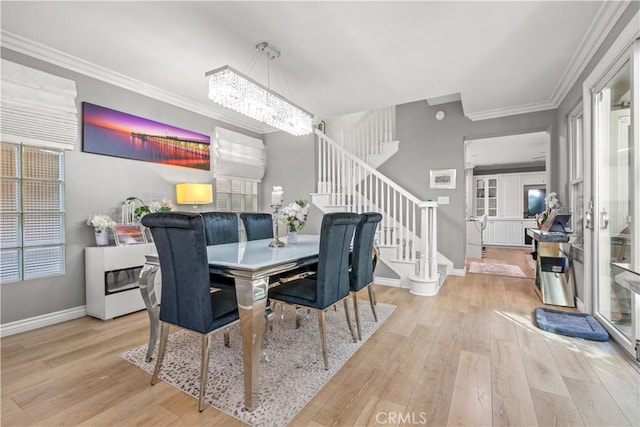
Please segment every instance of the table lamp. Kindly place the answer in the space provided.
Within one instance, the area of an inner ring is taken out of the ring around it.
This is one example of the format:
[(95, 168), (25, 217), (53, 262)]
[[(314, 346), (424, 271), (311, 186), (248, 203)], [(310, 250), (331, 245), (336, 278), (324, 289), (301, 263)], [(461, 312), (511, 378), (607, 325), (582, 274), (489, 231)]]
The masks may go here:
[(199, 204), (209, 204), (213, 203), (212, 184), (184, 183), (180, 183), (176, 185), (176, 202), (179, 204), (192, 204), (195, 210)]

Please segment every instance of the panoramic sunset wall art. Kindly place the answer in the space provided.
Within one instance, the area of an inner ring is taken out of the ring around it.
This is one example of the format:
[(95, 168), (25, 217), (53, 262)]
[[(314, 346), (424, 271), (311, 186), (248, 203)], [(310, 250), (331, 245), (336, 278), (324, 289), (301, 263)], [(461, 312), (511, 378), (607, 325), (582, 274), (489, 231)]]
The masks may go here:
[(83, 102), (83, 151), (85, 152), (164, 164), (182, 166), (205, 170), (210, 170), (210, 137), (208, 136), (99, 106)]

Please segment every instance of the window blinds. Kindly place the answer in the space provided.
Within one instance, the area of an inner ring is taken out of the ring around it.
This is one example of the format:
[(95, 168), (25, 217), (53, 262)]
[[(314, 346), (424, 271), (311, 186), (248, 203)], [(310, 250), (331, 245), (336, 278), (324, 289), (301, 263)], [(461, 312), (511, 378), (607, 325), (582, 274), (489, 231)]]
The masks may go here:
[(0, 118), (0, 135), (2, 141), (35, 146), (72, 150), (78, 137), (78, 124), (76, 104), (76, 87), (74, 81), (56, 76), (2, 59)]
[(250, 137), (242, 134), (218, 127), (216, 127), (215, 134), (213, 141), (213, 148), (214, 160), (213, 173), (215, 178), (227, 178), (252, 181), (261, 181), (264, 175), (266, 161), (263, 141), (259, 139)]

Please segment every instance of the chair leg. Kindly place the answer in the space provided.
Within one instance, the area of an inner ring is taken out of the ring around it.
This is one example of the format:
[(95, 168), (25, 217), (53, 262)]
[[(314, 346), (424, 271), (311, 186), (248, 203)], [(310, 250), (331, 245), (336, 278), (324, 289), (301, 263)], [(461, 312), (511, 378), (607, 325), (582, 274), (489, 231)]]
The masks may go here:
[(152, 377), (151, 381), (151, 385), (155, 385), (165, 355), (168, 338), (169, 330), (169, 324), (162, 322), (161, 324), (160, 339), (159, 348), (155, 368)]
[(325, 329), (325, 315), (324, 311), (318, 311), (318, 319), (320, 336), (321, 340), (322, 348), (324, 363), (325, 370), (329, 370), (327, 343)]
[(362, 340), (361, 325), (358, 303), (357, 294), (356, 292), (352, 292), (355, 315), (357, 329), (358, 337), (359, 340)]
[(208, 367), (209, 363), (210, 343), (210, 334), (203, 334), (201, 341), (201, 357), (200, 376), (200, 380), (199, 401), (198, 408), (199, 412), (202, 412), (204, 408), (204, 397), (207, 379)]
[(346, 320), (348, 324), (352, 337), (354, 343), (358, 342), (357, 341), (356, 335), (351, 321), (348, 306), (348, 297), (343, 299), (343, 303), (344, 307)]
[(372, 285), (371, 283), (368, 287), (369, 298), (375, 322), (378, 322), (377, 312), (376, 311), (375, 306), (377, 303), (375, 295), (375, 291), (373, 283)]

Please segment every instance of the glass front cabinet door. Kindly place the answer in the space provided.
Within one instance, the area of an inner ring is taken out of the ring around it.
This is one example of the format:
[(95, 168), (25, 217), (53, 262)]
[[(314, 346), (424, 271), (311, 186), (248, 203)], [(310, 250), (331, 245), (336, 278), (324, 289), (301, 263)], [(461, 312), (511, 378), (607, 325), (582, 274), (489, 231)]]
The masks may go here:
[(489, 217), (496, 217), (498, 214), (498, 199), (497, 201), (498, 182), (497, 177), (477, 177), (474, 179), (475, 185), (475, 215), (479, 217), (486, 214)]

